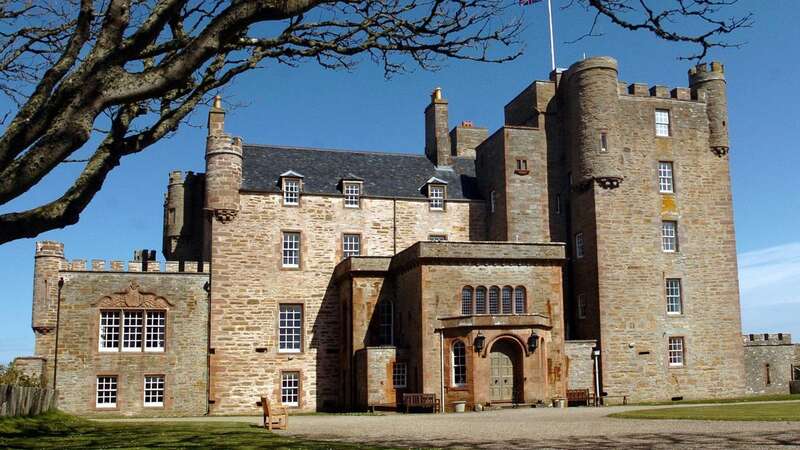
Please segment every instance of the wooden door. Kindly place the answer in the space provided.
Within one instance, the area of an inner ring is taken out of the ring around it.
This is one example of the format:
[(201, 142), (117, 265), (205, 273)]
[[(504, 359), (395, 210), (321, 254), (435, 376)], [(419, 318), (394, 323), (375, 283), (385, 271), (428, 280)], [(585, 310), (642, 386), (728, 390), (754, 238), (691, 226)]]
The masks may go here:
[(495, 402), (509, 402), (513, 400), (514, 388), (514, 366), (512, 358), (504, 348), (493, 349), (490, 356), (491, 360), (491, 377), (490, 382), (491, 400)]

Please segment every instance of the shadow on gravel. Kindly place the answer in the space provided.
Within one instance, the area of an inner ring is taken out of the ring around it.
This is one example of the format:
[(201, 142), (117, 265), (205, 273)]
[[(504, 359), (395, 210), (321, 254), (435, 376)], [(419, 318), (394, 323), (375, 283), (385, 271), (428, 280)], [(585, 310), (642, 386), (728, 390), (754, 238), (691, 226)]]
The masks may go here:
[[(652, 434), (646, 433), (615, 436), (611, 438), (603, 436), (540, 440), (528, 440), (524, 439), (495, 441), (482, 441), (478, 438), (469, 442), (458, 442), (438, 440), (366, 440), (362, 439), (357, 442), (362, 445), (401, 448), (474, 448), (497, 449), (520, 448), (607, 449), (688, 448), (702, 447), (719, 448), (756, 448), (795, 447), (800, 446), (800, 433), (793, 431), (781, 432), (710, 434)], [(339, 440), (332, 436), (321, 439), (329, 442)]]

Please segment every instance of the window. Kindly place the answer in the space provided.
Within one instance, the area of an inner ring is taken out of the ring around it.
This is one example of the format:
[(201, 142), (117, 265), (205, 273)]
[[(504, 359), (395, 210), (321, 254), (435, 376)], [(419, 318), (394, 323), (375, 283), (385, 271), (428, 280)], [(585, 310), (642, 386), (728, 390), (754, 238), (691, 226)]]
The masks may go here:
[(666, 279), (666, 286), (667, 312), (669, 314), (682, 314), (682, 306), (681, 283), (680, 279)]
[(575, 236), (575, 248), (576, 258), (583, 258), (584, 256), (584, 243), (583, 234), (578, 232)]
[(507, 286), (502, 289), (502, 314), (512, 314), (512, 293), (513, 291), (511, 287)]
[(393, 345), (393, 303), (390, 301), (384, 300), (378, 303), (379, 331), (379, 341), (380, 345)]
[(440, 185), (429, 185), (429, 194), (430, 210), (444, 210), (445, 187)]
[(516, 162), (516, 170), (519, 171), (526, 171), (528, 170), (528, 166), (527, 161), (526, 159), (517, 159)]
[(481, 286), (476, 289), (475, 296), (475, 314), (487, 314), (486, 301), (486, 287)]
[(792, 369), (792, 380), (795, 381), (800, 381), (800, 366), (793, 366)]
[(160, 407), (164, 405), (164, 375), (149, 375), (144, 377), (144, 406), (156, 407)]
[(661, 161), (658, 166), (658, 170), (659, 190), (660, 193), (674, 193), (673, 167), (673, 163), (669, 162)]
[(676, 252), (678, 248), (677, 222), (673, 221), (662, 221), (662, 250), (665, 252)]
[(454, 386), (465, 386), (467, 381), (466, 364), (466, 348), (464, 343), (459, 340), (454, 343), (452, 349), (452, 382)]
[[(138, 352), (143, 350), (149, 352), (163, 352), (165, 348), (166, 322), (166, 311), (124, 310), (118, 310), (110, 311), (106, 310), (100, 312), (99, 352), (116, 352), (120, 350), (120, 342), (122, 343), (121, 350), (125, 352)], [(120, 317), (122, 317), (122, 332), (120, 341)]]
[(431, 234), (433, 235), (429, 235), (429, 239), (428, 240), (432, 242), (440, 242), (447, 241), (447, 236), (445, 235)]
[(99, 351), (118, 351), (119, 347), (119, 340), (120, 332), (119, 328), (120, 320), (120, 311), (101, 311), (100, 322)]
[(283, 372), (281, 375), (281, 403), (286, 406), (299, 406), (299, 372)]
[(586, 317), (586, 298), (585, 294), (579, 294), (577, 297), (577, 314), (579, 319), (585, 319)]
[(473, 310), (473, 289), (470, 287), (465, 287), (462, 289), (461, 306), (461, 311), (462, 315), (471, 315)]
[(146, 311), (146, 317), (145, 340), (145, 351), (150, 351), (155, 352), (160, 351), (164, 351), (165, 347), (165, 311)]
[(344, 258), (360, 255), (360, 242), (361, 236), (357, 234), (344, 234), (343, 239), (343, 250)]
[(122, 351), (142, 351), (142, 319), (143, 315), (142, 311), (129, 311), (127, 310), (123, 312), (123, 346)]
[(299, 267), (300, 257), (300, 232), (283, 232), (283, 252), (282, 263), (283, 267), (295, 268)]
[(490, 211), (491, 213), (495, 213), (496, 207), (496, 191), (492, 190), (490, 193)]
[(608, 137), (606, 132), (601, 132), (600, 135), (600, 153), (604, 153), (608, 151)]
[(499, 287), (494, 286), (489, 289), (489, 314), (500, 314), (499, 299)]
[(344, 187), (345, 201), (344, 206), (350, 208), (360, 208), (361, 183), (344, 183)]
[(670, 116), (668, 110), (660, 109), (655, 109), (655, 126), (656, 136), (662, 137), (666, 137), (670, 136)]
[(771, 375), (770, 364), (766, 362), (765, 367), (765, 385), (767, 386), (771, 385)]
[(393, 386), (395, 388), (405, 388), (407, 385), (407, 366), (405, 362), (395, 362), (393, 366), (392, 374)]
[(294, 304), (281, 304), (279, 308), (279, 353), (298, 353), (301, 351), (302, 339), (302, 305)]
[(300, 185), (300, 180), (291, 178), (283, 178), (283, 191), (284, 205), (299, 205)]
[(525, 313), (526, 309), (526, 291), (524, 287), (519, 286), (514, 289), (514, 295), (515, 299), (514, 304), (515, 304), (514, 309), (516, 314), (521, 314)]
[(117, 404), (117, 376), (97, 376), (96, 393), (96, 408), (116, 408)]
[(669, 337), (668, 343), (668, 347), (669, 365), (674, 367), (683, 366), (684, 364), (684, 337)]

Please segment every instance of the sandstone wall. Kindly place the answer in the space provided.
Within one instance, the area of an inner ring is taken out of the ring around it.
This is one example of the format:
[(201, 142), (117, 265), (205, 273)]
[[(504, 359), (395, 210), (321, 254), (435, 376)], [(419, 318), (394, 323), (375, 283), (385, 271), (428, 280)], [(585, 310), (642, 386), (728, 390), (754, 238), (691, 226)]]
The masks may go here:
[(593, 340), (567, 340), (565, 343), (565, 353), (569, 361), (568, 376), (568, 389), (589, 389), (591, 393), (595, 391), (594, 366), (594, 360), (592, 356), (592, 350), (597, 345), (597, 341)]

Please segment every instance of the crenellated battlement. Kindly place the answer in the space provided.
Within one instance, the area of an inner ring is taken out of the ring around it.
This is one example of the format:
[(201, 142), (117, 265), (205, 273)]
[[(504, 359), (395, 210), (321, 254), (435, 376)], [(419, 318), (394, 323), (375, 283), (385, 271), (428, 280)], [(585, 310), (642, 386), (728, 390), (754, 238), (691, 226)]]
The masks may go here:
[(197, 261), (132, 261), (93, 259), (89, 261), (85, 259), (74, 259), (69, 261), (65, 260), (60, 264), (60, 271), (87, 272), (114, 272), (155, 273), (209, 273), (210, 269), (210, 263)]
[(709, 64), (703, 63), (698, 64), (693, 67), (689, 69), (689, 76), (695, 76), (703, 73), (712, 72), (716, 72), (724, 75), (724, 66), (721, 62), (713, 61)]
[(791, 345), (792, 342), (790, 333), (753, 333), (749, 334), (743, 334), (742, 339), (745, 346), (772, 345)]
[(691, 87), (675, 87), (671, 88), (667, 86), (659, 85), (650, 86), (643, 83), (633, 83), (619, 82), (619, 94), (623, 96), (649, 97), (689, 101), (705, 102), (705, 95), (693, 97)]

